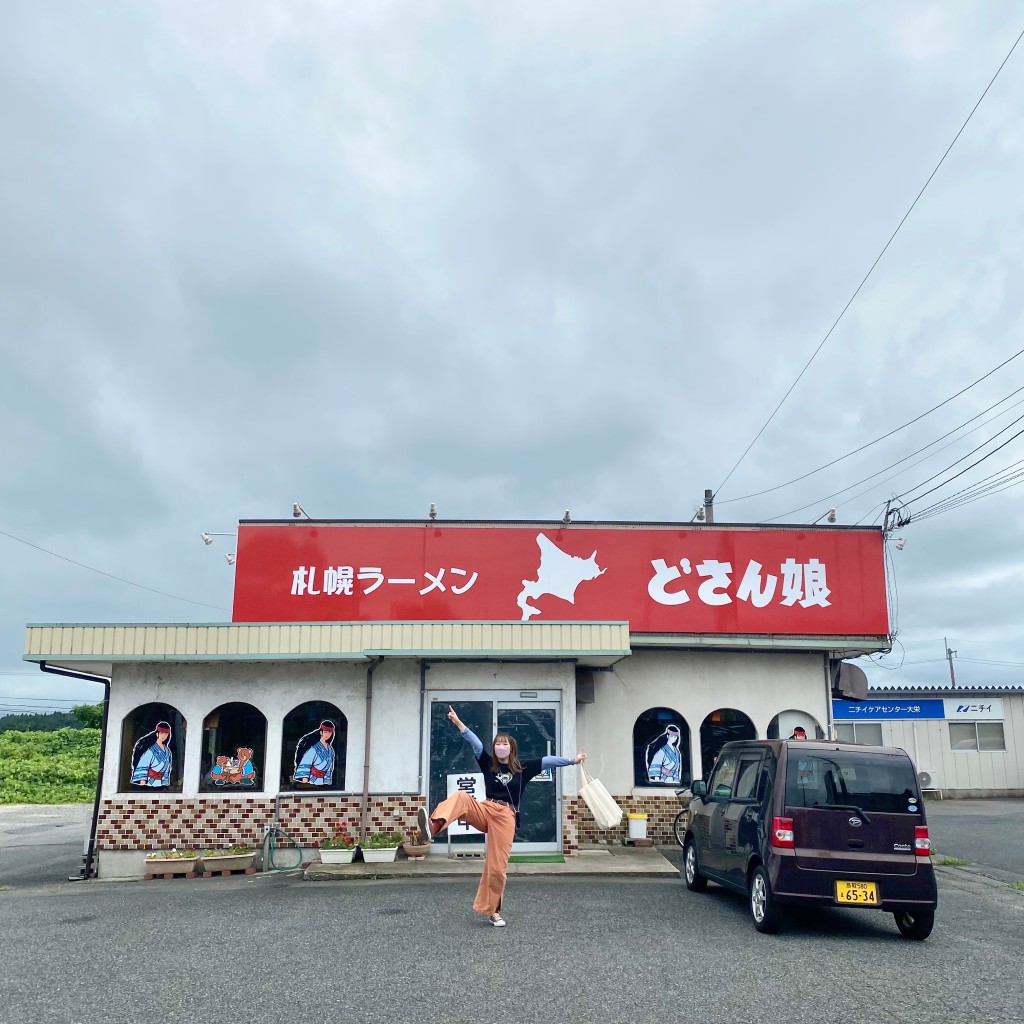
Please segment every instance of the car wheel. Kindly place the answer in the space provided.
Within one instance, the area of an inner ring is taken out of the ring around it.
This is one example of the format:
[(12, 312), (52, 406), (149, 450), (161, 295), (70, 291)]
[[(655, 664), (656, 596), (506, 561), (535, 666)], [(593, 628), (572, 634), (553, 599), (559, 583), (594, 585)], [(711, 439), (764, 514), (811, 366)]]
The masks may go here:
[(676, 840), (680, 847), (685, 848), (685, 836), (689, 814), (685, 809), (678, 813), (674, 820), (674, 824), (673, 829)]
[(901, 934), (906, 938), (916, 940), (924, 940), (929, 936), (933, 928), (935, 914), (934, 910), (903, 910), (894, 912), (895, 922)]
[(767, 872), (764, 867), (759, 865), (754, 870), (751, 876), (749, 890), (749, 903), (751, 915), (755, 928), (760, 932), (769, 934), (777, 932), (781, 925), (781, 909), (773, 896)]
[(691, 839), (684, 845), (684, 876), (687, 888), (691, 891), (702, 892), (707, 889), (707, 879), (700, 873), (696, 851), (695, 842)]

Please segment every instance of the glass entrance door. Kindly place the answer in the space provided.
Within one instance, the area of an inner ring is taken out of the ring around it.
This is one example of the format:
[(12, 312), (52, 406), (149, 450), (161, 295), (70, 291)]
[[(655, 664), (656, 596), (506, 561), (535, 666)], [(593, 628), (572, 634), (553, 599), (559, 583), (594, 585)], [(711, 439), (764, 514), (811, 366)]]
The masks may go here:
[[(557, 851), (560, 823), (557, 771), (549, 769), (537, 776), (524, 788), (520, 807), (519, 824), (513, 849)], [(532, 702), (528, 705), (518, 702), (499, 702), (497, 712), (497, 731), (507, 732), (515, 739), (520, 760), (525, 761), (538, 759), (555, 752), (557, 740), (557, 706), (540, 706)]]
[[(446, 718), (450, 704), (466, 726), (474, 732), (489, 752), (494, 735), (499, 731), (506, 731), (515, 738), (520, 760), (531, 760), (558, 753), (559, 707), (558, 701), (508, 700), (507, 693), (453, 692), (431, 692), (429, 710), (429, 803), (432, 808), (447, 796), (450, 784), (458, 785), (480, 770), (469, 746)], [(550, 770), (533, 779), (524, 789), (520, 811), (520, 822), (513, 848), (514, 853), (560, 852), (561, 788), (557, 770)], [(480, 842), (479, 836), (458, 836), (453, 834), (453, 844)]]

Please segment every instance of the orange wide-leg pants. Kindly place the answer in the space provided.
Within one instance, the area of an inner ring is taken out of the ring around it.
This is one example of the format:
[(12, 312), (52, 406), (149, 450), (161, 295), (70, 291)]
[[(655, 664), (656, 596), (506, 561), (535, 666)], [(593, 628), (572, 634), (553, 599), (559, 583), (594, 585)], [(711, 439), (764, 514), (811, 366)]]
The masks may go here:
[(500, 909), (507, 876), (507, 868), (515, 833), (515, 814), (510, 806), (493, 801), (479, 802), (463, 791), (458, 791), (439, 804), (430, 814), (431, 822), (440, 822), (442, 830), (456, 820), (463, 820), (488, 836), (483, 870), (473, 907), (479, 914), (492, 915)]

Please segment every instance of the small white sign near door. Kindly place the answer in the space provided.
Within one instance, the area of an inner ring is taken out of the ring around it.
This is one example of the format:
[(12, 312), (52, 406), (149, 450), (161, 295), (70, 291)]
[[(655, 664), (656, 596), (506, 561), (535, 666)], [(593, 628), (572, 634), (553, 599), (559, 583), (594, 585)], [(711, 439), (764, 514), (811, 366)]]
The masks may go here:
[[(483, 773), (455, 773), (447, 775), (447, 796), (451, 796), (458, 791), (466, 792), (479, 802), (485, 801), (486, 797), (484, 778)], [(447, 831), (452, 835), (462, 835), (481, 834), (479, 830), (461, 819), (450, 824)]]

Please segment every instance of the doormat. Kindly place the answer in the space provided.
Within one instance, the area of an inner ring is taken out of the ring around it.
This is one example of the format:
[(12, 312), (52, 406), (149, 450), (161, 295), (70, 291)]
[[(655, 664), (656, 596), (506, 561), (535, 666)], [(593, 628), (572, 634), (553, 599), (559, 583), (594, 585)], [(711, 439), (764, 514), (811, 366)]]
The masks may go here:
[(521, 855), (514, 855), (509, 858), (510, 863), (565, 863), (565, 858), (563, 854), (553, 854)]

